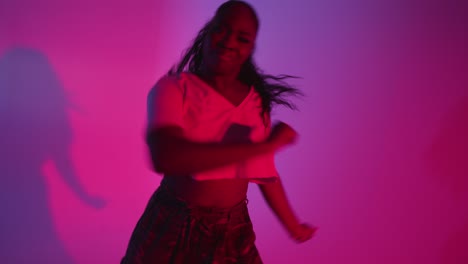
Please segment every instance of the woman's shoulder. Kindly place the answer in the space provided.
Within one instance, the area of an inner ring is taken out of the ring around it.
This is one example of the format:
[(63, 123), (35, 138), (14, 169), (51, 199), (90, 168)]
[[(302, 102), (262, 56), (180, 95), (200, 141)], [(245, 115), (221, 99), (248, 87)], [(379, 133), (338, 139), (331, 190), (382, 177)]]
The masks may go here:
[(182, 86), (187, 83), (192, 82), (196, 79), (196, 75), (190, 72), (182, 72), (178, 73), (176, 72), (174, 73), (168, 73), (159, 78), (157, 82), (156, 81), (156, 86), (160, 86), (173, 85)]

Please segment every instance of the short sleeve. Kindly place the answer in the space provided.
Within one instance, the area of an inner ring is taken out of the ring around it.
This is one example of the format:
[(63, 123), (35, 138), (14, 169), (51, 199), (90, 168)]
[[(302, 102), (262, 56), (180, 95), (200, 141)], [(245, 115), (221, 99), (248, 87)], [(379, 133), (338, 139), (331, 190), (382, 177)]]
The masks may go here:
[(184, 94), (181, 86), (175, 76), (165, 76), (158, 81), (148, 94), (147, 101), (147, 126), (149, 130), (166, 125), (174, 125), (183, 127), (183, 96)]

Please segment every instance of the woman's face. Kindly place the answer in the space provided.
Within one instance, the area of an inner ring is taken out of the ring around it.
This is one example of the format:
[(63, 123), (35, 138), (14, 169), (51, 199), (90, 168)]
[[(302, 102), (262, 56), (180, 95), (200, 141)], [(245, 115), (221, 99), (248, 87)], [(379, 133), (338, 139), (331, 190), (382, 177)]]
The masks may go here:
[(203, 44), (203, 56), (205, 65), (209, 70), (215, 74), (237, 74), (246, 60), (250, 57), (254, 49), (257, 30), (257, 24), (253, 14), (246, 6), (238, 5), (232, 7), (218, 15), (215, 19)]

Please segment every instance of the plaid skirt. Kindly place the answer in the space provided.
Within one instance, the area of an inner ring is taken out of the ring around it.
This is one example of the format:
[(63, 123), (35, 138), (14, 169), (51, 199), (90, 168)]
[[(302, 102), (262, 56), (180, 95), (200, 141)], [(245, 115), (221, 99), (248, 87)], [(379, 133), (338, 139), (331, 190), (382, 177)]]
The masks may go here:
[(151, 197), (143, 214), (139, 220), (131, 236), (125, 255), (120, 264), (226, 264), (236, 263), (249, 264), (261, 264), (262, 262), (255, 244), (255, 235), (247, 206), (247, 199), (230, 208), (193, 207), (169, 192), (162, 184)]

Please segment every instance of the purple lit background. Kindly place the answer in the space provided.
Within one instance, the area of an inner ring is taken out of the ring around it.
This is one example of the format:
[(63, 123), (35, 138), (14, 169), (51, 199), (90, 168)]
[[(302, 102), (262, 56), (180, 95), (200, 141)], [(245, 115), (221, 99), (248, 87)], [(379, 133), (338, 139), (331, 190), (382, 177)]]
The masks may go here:
[[(256, 186), (251, 185), (249, 206), (257, 235), (257, 244), (265, 263), (378, 264), (467, 264), (468, 260), (468, 43), (468, 5), (464, 1), (364, 0), (307, 1), (251, 0), (262, 20), (256, 55), (257, 63), (267, 72), (275, 74), (285, 73), (303, 77), (294, 81), (308, 96), (296, 102), (301, 112), (278, 108), (273, 117), (291, 124), (300, 134), (299, 144), (277, 155), (277, 164), (293, 207), (301, 218), (319, 227), (318, 235), (308, 243), (296, 245), (287, 235), (263, 201)], [(16, 0), (0, 2), (0, 256), (2, 263), (117, 263), (124, 253), (130, 234), (150, 195), (159, 184), (160, 177), (151, 172), (144, 142), (146, 94), (157, 79), (169, 69), (222, 1), (113, 1), (109, 0), (53, 1)]]

